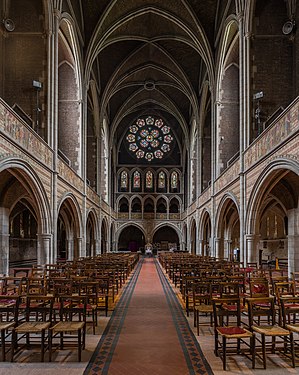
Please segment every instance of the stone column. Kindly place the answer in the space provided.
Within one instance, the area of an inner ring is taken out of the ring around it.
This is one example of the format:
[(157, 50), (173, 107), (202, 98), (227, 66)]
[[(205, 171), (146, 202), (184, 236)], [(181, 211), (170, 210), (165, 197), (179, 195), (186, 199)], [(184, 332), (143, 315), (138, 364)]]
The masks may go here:
[(224, 258), (227, 258), (228, 260), (232, 260), (231, 251), (232, 240), (230, 239), (225, 239), (224, 242)]
[(258, 251), (257, 246), (259, 239), (259, 235), (253, 234), (247, 234), (246, 237), (246, 246), (244, 260), (247, 265), (247, 262), (258, 262), (259, 258), (259, 254)]
[(95, 239), (94, 242), (94, 254), (93, 252), (92, 256), (95, 255), (100, 254), (100, 243), (99, 239)]
[(82, 243), (83, 245), (83, 239), (82, 237), (78, 237), (77, 240), (77, 246), (78, 254), (77, 252), (78, 257), (85, 257), (86, 255), (86, 249), (83, 249)]
[(51, 256), (51, 238), (52, 238), (51, 234), (37, 234), (37, 264), (44, 265), (50, 263), (52, 263)]
[(220, 246), (221, 238), (215, 238), (214, 241), (214, 254), (212, 254), (210, 255), (217, 257), (215, 258), (219, 258), (220, 254)]
[(198, 242), (198, 254), (201, 255), (205, 255), (204, 252), (204, 241), (201, 239), (199, 239)]
[(0, 274), (3, 274), (8, 275), (9, 271), (9, 235), (10, 237), (9, 230), (9, 209), (4, 207), (0, 207), (0, 254), (1, 258), (0, 263)]
[(72, 239), (68, 239), (67, 241), (66, 239), (67, 255), (67, 259), (68, 261), (72, 261), (74, 258), (74, 240)]

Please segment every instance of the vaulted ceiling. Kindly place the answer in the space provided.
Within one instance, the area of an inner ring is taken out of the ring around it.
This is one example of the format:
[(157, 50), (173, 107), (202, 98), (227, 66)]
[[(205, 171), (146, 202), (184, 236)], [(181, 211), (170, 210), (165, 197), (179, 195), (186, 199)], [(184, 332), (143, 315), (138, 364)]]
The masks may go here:
[(219, 30), (224, 19), (230, 14), (235, 12), (235, 2), (230, 0), (208, 0), (204, 1), (192, 0), (100, 0), (70, 0), (64, 2), (64, 10), (72, 14), (77, 21), (84, 47), (84, 60), (86, 71), (86, 81), (95, 80), (97, 88), (100, 114), (108, 119), (111, 139), (118, 145), (129, 125), (140, 116), (146, 114), (153, 114), (161, 117), (172, 127), (180, 148), (188, 147), (192, 122), (199, 114), (198, 107), (203, 86), (206, 81), (213, 82), (214, 74), (215, 48), (219, 39)]

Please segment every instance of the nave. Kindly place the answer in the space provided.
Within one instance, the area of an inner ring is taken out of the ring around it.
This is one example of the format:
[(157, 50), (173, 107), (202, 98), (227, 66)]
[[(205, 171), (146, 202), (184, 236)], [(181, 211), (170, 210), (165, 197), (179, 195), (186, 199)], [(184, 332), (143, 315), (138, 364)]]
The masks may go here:
[(86, 347), (82, 354), (82, 363), (77, 362), (76, 354), (69, 351), (61, 353), (55, 358), (55, 362), (49, 363), (46, 358), (44, 363), (39, 362), (39, 352), (34, 356), (25, 352), (12, 363), (6, 362), (0, 362), (0, 374), (40, 374), (51, 375), (57, 372), (58, 368), (61, 374), (80, 374), (85, 375), (106, 374), (110, 375), (149, 374), (161, 375), (216, 374), (255, 374), (263, 372), (264, 374), (299, 373), (299, 367), (292, 368), (290, 362), (276, 354), (267, 355), (267, 369), (263, 371), (261, 362), (257, 360), (255, 370), (251, 370), (251, 361), (243, 356), (229, 356), (227, 363), (227, 372), (222, 371), (222, 361), (214, 355), (214, 342), (213, 329), (209, 324), (209, 318), (203, 318), (198, 337), (193, 324), (193, 311), (187, 317), (184, 301), (179, 289), (173, 283), (157, 258), (146, 257), (140, 259), (124, 286), (115, 308), (110, 317), (99, 316), (99, 323), (94, 336), (89, 326), (86, 338)]

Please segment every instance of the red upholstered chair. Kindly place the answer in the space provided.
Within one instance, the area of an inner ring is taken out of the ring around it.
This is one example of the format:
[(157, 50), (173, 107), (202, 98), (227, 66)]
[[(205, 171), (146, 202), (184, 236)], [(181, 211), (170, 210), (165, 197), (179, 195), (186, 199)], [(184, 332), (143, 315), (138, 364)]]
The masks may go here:
[[(241, 314), (240, 299), (235, 297), (233, 298), (219, 298), (211, 300), (213, 304), (214, 324), (215, 346), (215, 355), (221, 357), (223, 364), (223, 370), (226, 370), (227, 356), (233, 354), (238, 355), (243, 354), (252, 359), (252, 368), (255, 368), (255, 337), (254, 333), (245, 328), (241, 324)], [(228, 317), (234, 317), (234, 321), (230, 320), (230, 325), (228, 326), (223, 323), (228, 320)], [(234, 307), (229, 309), (228, 306)]]

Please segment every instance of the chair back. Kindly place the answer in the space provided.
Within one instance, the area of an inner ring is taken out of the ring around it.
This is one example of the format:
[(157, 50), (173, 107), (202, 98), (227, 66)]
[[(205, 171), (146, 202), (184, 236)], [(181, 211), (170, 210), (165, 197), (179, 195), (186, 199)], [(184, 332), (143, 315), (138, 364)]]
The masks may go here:
[(263, 278), (258, 278), (260, 279), (254, 279), (249, 281), (249, 283), (250, 297), (255, 298), (264, 297), (268, 297), (270, 296), (269, 283), (267, 279)]
[[(248, 304), (248, 312), (249, 326), (251, 327), (254, 325), (275, 325), (275, 318), (276, 314), (274, 302), (275, 297), (272, 296), (268, 297), (259, 297), (247, 298), (246, 300)], [(261, 319), (263, 317), (266, 319)]]
[(224, 325), (224, 318), (228, 318), (225, 320), (227, 321), (229, 317), (233, 316), (235, 319), (234, 325), (239, 326), (240, 326), (241, 322), (241, 309), (240, 298), (236, 297), (231, 297), (233, 298), (216, 298), (212, 299), (213, 308), (214, 324), (214, 328), (220, 327)]
[(299, 324), (299, 297), (291, 296), (293, 297), (288, 297), (282, 296), (284, 297), (280, 297), (280, 305), (281, 309), (282, 321), (284, 327), (288, 324)]
[(20, 296), (16, 295), (8, 296), (0, 295), (0, 311), (1, 321), (12, 322), (18, 323), (18, 316), (20, 300)]
[(62, 321), (73, 321), (75, 320), (82, 321), (86, 322), (87, 311), (88, 297), (84, 295), (83, 296), (77, 295), (65, 295), (59, 297), (60, 312), (59, 313), (61, 322)]
[(37, 295), (33, 294), (31, 295), (27, 295), (26, 300), (26, 306), (25, 315), (26, 321), (42, 321), (53, 322), (53, 310), (54, 296)]

